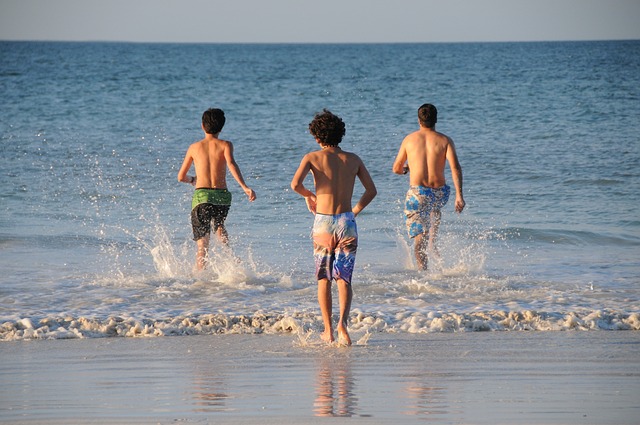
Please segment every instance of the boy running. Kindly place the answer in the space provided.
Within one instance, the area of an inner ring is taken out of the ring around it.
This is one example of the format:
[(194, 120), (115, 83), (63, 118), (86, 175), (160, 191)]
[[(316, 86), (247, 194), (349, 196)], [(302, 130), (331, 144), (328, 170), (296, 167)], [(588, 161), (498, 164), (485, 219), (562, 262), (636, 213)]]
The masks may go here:
[[(358, 241), (357, 228), (355, 218), (373, 199), (377, 193), (374, 183), (362, 160), (355, 154), (344, 151), (338, 146), (346, 132), (344, 122), (337, 116), (325, 109), (322, 113), (317, 114), (309, 125), (310, 134), (314, 137), (321, 148), (304, 156), (291, 182), (291, 188), (304, 197), (309, 211), (315, 215), (313, 230), (314, 256), (318, 283), (318, 299), (325, 329), (320, 338), (329, 343), (334, 341), (333, 327), (331, 318), (332, 310), (331, 281), (335, 279), (338, 285), (340, 316), (337, 328), (339, 341), (351, 346), (351, 340), (347, 329), (347, 325), (352, 299), (351, 281)], [(366, 190), (353, 209), (351, 204), (356, 176)], [(303, 183), (309, 172), (313, 174), (315, 185), (315, 193), (306, 188)]]
[(406, 136), (401, 145), (393, 165), (393, 172), (397, 174), (405, 174), (409, 172), (410, 187), (406, 195), (405, 204), (406, 223), (409, 236), (414, 240), (414, 253), (419, 270), (426, 270), (428, 264), (427, 249), (437, 254), (436, 239), (441, 217), (441, 210), (449, 200), (450, 188), (445, 181), (445, 164), (449, 163), (456, 192), (454, 209), (459, 213), (464, 209), (465, 203), (462, 191), (463, 179), (462, 171), (453, 140), (445, 134), (436, 131), (437, 109), (433, 104), (423, 104), (418, 111), (419, 129)]
[[(196, 187), (192, 199), (191, 221), (194, 238), (197, 244), (196, 267), (199, 271), (204, 269), (210, 241), (211, 222), (220, 242), (228, 244), (228, 235), (224, 225), (231, 203), (232, 198), (231, 193), (227, 190), (226, 177), (227, 168), (252, 202), (256, 199), (255, 192), (246, 185), (239, 168), (234, 158), (232, 142), (217, 138), (225, 123), (224, 111), (211, 108), (204, 112), (202, 118), (202, 128), (205, 134), (203, 139), (191, 145), (188, 149), (177, 177), (178, 181), (191, 184)], [(196, 176), (186, 175), (193, 163), (195, 167)]]

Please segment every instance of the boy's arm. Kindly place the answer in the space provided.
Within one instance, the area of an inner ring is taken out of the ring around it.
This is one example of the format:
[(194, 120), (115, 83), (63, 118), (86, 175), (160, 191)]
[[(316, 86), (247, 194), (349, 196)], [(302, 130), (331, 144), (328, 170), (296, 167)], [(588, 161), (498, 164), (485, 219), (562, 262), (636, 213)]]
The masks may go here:
[(450, 167), (452, 175), (452, 179), (456, 190), (456, 198), (454, 207), (456, 212), (462, 212), (465, 206), (465, 202), (463, 196), (462, 190), (463, 184), (463, 178), (462, 169), (458, 159), (457, 153), (453, 141), (449, 138), (449, 145), (447, 148), (447, 152), (446, 157)]
[(188, 176), (187, 173), (191, 166), (193, 162), (193, 158), (191, 154), (191, 146), (187, 151), (181, 167), (178, 173), (177, 177), (178, 181), (191, 184), (195, 186), (197, 180), (195, 176)]
[(352, 210), (355, 216), (357, 216), (374, 198), (377, 194), (377, 190), (373, 181), (369, 173), (364, 164), (361, 162), (357, 175), (364, 187), (365, 191), (358, 202)]
[(399, 174), (406, 174), (408, 171), (408, 166), (406, 166), (407, 156), (405, 145), (404, 141), (403, 141), (393, 165), (392, 169), (394, 173)]
[(304, 181), (310, 170), (311, 166), (308, 156), (305, 155), (302, 160), (300, 165), (297, 170), (291, 182), (290, 186), (294, 191), (298, 193), (304, 197), (309, 211), (315, 214), (316, 210), (316, 195), (304, 186)]
[(246, 185), (239, 167), (236, 162), (233, 153), (233, 147), (232, 143), (228, 142), (224, 150), (225, 159), (230, 172), (234, 178), (245, 192), (249, 199), (249, 201), (254, 201), (256, 198), (256, 194), (251, 188)]

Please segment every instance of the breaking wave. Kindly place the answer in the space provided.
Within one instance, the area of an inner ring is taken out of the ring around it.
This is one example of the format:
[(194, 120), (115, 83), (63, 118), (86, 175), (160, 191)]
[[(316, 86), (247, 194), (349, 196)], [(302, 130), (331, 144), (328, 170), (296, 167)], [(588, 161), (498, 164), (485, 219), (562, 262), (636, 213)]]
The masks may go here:
[[(318, 315), (310, 313), (282, 314), (257, 313), (253, 315), (229, 315), (220, 313), (183, 316), (164, 319), (141, 319), (117, 316), (104, 319), (77, 317), (50, 317), (38, 320), (25, 318), (0, 324), (0, 340), (7, 341), (41, 339), (65, 339), (121, 337), (149, 337), (227, 334), (281, 334), (285, 333), (300, 334), (319, 330), (320, 322)], [(351, 315), (349, 327), (354, 334), (379, 332), (396, 333), (475, 332), (482, 331), (539, 331), (640, 330), (640, 313), (622, 313), (604, 310), (560, 313), (529, 311), (495, 311), (464, 313), (403, 313), (393, 316), (365, 314), (357, 310)]]

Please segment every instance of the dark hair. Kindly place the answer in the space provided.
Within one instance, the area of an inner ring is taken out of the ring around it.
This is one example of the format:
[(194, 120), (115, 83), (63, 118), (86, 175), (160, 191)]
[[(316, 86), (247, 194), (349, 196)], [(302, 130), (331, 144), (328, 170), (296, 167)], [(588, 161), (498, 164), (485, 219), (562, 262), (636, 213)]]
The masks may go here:
[(418, 114), (419, 122), (424, 126), (428, 128), (433, 128), (437, 122), (437, 110), (435, 106), (431, 104), (423, 104), (418, 110)]
[(202, 122), (205, 132), (209, 134), (215, 134), (219, 133), (222, 129), (225, 123), (225, 117), (224, 113), (221, 109), (211, 108), (204, 112), (202, 118)]
[(309, 125), (309, 130), (311, 134), (321, 142), (321, 144), (331, 146), (336, 146), (341, 142), (343, 137), (345, 134), (345, 125), (342, 119), (332, 113), (325, 108), (322, 113), (317, 113)]

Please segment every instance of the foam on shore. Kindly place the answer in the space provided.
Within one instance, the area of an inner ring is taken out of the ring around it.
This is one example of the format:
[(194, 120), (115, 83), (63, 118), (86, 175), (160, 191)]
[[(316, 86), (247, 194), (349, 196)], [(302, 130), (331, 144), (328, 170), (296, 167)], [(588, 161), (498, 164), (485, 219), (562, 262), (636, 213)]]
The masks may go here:
[[(280, 314), (257, 313), (253, 315), (228, 315), (220, 313), (185, 316), (162, 319), (123, 317), (117, 316), (104, 319), (80, 317), (49, 317), (41, 319), (24, 318), (14, 321), (8, 321), (0, 325), (0, 340), (99, 338), (112, 337), (149, 337), (191, 335), (234, 334), (266, 334), (301, 333), (316, 330), (320, 323), (319, 315), (312, 313)], [(517, 312), (497, 311), (464, 313), (416, 312), (397, 313), (394, 317), (366, 314), (357, 310), (352, 314), (349, 326), (351, 331), (367, 333), (383, 332), (396, 333), (474, 332), (481, 331), (552, 331), (575, 330), (640, 330), (640, 314), (623, 314), (612, 311), (594, 311), (559, 313), (528, 311)]]

